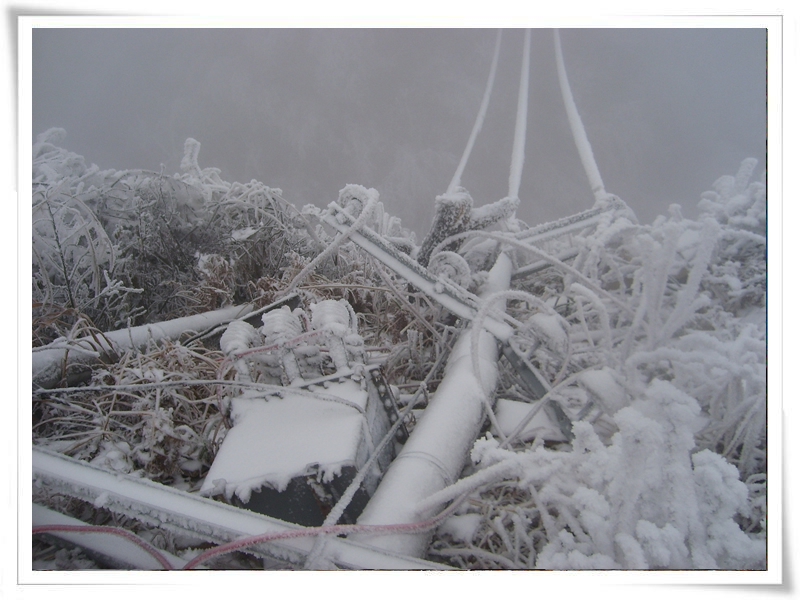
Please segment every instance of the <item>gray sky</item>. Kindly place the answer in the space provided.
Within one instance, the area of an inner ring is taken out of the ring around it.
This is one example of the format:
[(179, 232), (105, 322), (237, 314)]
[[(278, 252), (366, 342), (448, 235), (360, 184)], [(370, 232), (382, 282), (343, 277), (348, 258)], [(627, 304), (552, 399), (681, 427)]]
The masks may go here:
[[(496, 31), (483, 29), (33, 29), (33, 136), (54, 125), (68, 130), (64, 145), (102, 168), (139, 168), (177, 172), (187, 136), (201, 141), (200, 167), (218, 167), (226, 181), (258, 180), (284, 190), (284, 197), (298, 204), (327, 205), (348, 182), (377, 188), (387, 209), (422, 236), (428, 227), (435, 196), (444, 192), (453, 175), (479, 109), (491, 61)], [(700, 195), (721, 175), (734, 174), (743, 158), (758, 157), (762, 172), (766, 154), (766, 31), (762, 29), (698, 29), (565, 29), (561, 35), (569, 79), (607, 190), (622, 197), (647, 224), (675, 201), (692, 217)], [(557, 82), (552, 30), (532, 30), (528, 131), (519, 216), (531, 225), (589, 208), (594, 201), (572, 141)], [(507, 195), (523, 36), (523, 30), (505, 30), (491, 106), (462, 181), (479, 206)]]

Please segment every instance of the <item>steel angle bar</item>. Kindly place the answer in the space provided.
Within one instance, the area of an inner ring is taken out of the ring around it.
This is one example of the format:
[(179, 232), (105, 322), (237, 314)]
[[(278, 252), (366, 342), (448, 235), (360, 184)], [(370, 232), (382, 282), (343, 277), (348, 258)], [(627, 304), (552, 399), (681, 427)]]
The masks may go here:
[[(32, 458), (34, 484), (54, 493), (59, 493), (93, 503), (151, 526), (195, 536), (217, 544), (229, 542), (243, 537), (267, 533), (279, 533), (303, 528), (297, 525), (188, 493), (154, 482), (103, 470), (93, 465), (40, 448), (34, 448)], [(442, 570), (448, 566), (371, 547), (332, 535), (328, 540), (326, 555), (338, 566), (351, 569)], [(247, 548), (246, 552), (262, 558), (274, 559), (299, 566), (303, 564), (314, 543), (314, 536), (309, 536), (258, 543)]]
[[(550, 389), (549, 382), (531, 363), (515, 343), (512, 341), (503, 345), (502, 350), (503, 354), (520, 376), (522, 381), (536, 401), (540, 400)], [(572, 430), (572, 421), (557, 402), (550, 398), (545, 406), (547, 413), (558, 426), (563, 435), (569, 440), (575, 439)]]
[(608, 205), (597, 207), (533, 227), (516, 235), (518, 239), (531, 243), (540, 241), (561, 235), (596, 224), (599, 219), (603, 214), (619, 207), (617, 202), (613, 202)]
[[(553, 263), (547, 260), (540, 260), (521, 267), (512, 274), (512, 280), (527, 276), (550, 267)], [(579, 250), (574, 247), (556, 255), (555, 258), (559, 261), (563, 262), (574, 258), (579, 254)]]
[[(379, 261), (451, 312), (471, 322), (477, 314), (480, 302), (476, 296), (442, 278), (437, 277), (410, 257), (387, 244), (382, 238), (367, 227), (363, 227), (358, 231), (349, 231), (348, 227), (340, 222), (331, 214), (323, 216), (323, 221), (341, 233), (347, 233), (352, 241)], [(483, 327), (503, 342), (513, 335), (513, 328), (507, 323), (488, 316), (483, 322)], [(332, 202), (331, 207), (352, 220), (339, 206)]]

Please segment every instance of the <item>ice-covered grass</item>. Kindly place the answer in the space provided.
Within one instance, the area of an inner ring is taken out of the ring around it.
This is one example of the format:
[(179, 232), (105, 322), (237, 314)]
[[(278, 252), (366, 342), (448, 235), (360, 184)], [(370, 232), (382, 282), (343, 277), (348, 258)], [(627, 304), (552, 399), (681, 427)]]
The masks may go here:
[(281, 191), (254, 180), (246, 184), (223, 182), (217, 169), (200, 169), (197, 162), (200, 145), (195, 139), (187, 140), (181, 174), (170, 175), (137, 170), (101, 170), (95, 165), (87, 166), (83, 158), (56, 145), (66, 136), (64, 129), (52, 128), (38, 137), (33, 149), (33, 262), (34, 344), (46, 343), (64, 333), (66, 326), (82, 316), (104, 331), (183, 316), (252, 300), (259, 304), (271, 303), (283, 270), (291, 269), (294, 261), (317, 254), (321, 244), (296, 208), (281, 197)]

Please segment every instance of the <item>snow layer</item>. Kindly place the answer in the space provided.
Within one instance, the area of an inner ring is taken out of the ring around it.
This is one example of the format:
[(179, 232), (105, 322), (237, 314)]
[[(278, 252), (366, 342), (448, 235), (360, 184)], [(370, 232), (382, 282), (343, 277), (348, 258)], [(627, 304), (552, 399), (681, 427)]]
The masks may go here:
[(456, 540), (467, 542), (471, 542), (481, 524), (482, 516), (477, 514), (466, 514), (462, 515), (453, 515), (446, 519), (439, 528), (439, 533), (447, 534)]
[[(247, 503), (252, 492), (266, 484), (282, 492), (293, 477), (318, 471), (326, 482), (338, 474), (343, 466), (356, 466), (359, 445), (364, 442), (365, 421), (361, 413), (349, 406), (316, 398), (309, 395), (289, 391), (281, 398), (274, 396), (243, 396), (232, 400), (232, 418), (235, 426), (228, 432), (200, 491), (209, 492), (216, 488), (224, 491), (229, 498), (234, 494)], [(352, 380), (331, 383), (327, 389), (313, 385), (310, 391), (317, 391), (328, 396), (336, 396), (366, 408), (368, 393)]]

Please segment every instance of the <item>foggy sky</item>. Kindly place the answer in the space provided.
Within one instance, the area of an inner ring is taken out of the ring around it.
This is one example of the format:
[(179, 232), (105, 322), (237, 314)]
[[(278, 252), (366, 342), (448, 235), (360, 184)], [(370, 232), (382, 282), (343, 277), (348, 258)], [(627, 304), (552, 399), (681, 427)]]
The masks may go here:
[[(54, 125), (68, 130), (64, 146), (103, 168), (178, 171), (186, 137), (201, 141), (200, 167), (220, 167), (223, 180), (248, 182), (253, 178), (282, 189), (288, 201), (326, 206), (348, 182), (376, 188), (387, 209), (421, 236), (427, 230), (435, 196), (446, 191), (468, 138), (482, 99), (497, 31), (480, 29), (33, 29), (33, 137)], [(734, 174), (743, 158), (759, 158), (758, 174), (766, 167), (766, 31), (762, 29), (698, 29), (568, 29), (561, 32), (566, 68), (606, 189), (626, 200), (644, 224), (665, 213), (670, 203), (681, 203), (685, 215), (694, 216), (699, 197), (721, 175)], [(532, 30), (528, 127), (519, 217), (531, 225), (590, 208), (594, 201), (570, 133), (557, 82), (552, 30)], [(491, 106), (462, 180), (479, 206), (507, 195), (523, 36), (523, 30), (505, 30)]]

